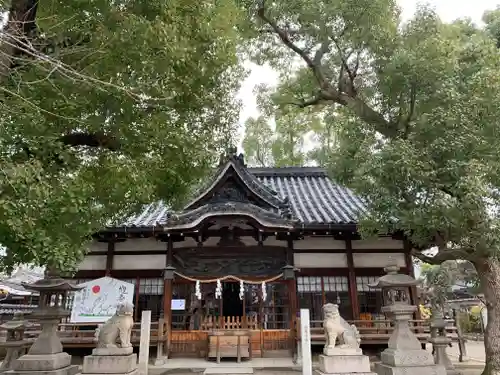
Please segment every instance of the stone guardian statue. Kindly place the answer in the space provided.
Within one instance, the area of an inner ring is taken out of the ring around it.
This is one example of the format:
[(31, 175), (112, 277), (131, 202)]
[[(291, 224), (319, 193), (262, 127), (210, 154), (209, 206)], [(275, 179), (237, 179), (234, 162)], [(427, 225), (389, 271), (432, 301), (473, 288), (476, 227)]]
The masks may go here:
[(99, 330), (97, 337), (97, 348), (120, 348), (124, 349), (133, 347), (130, 341), (131, 337), (131, 332), (134, 324), (133, 319), (133, 304), (126, 302), (125, 303), (118, 305), (116, 312)]
[(325, 355), (334, 355), (337, 341), (339, 342), (338, 348), (342, 349), (346, 348), (359, 349), (360, 340), (358, 330), (354, 325), (350, 325), (340, 316), (339, 312), (338, 305), (329, 303), (323, 306), (323, 315), (324, 317), (323, 324), (325, 335), (326, 343), (323, 351)]

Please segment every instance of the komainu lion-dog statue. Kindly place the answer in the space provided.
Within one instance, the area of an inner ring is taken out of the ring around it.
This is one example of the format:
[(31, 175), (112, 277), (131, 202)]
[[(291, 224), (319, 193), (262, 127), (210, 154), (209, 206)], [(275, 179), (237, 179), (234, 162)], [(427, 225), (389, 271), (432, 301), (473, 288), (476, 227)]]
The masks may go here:
[[(133, 304), (126, 302), (125, 303), (118, 305), (116, 312), (99, 330), (97, 334), (97, 348), (128, 348), (132, 347), (131, 340), (131, 332), (134, 324), (133, 319)], [(119, 338), (119, 347), (117, 344)]]
[(323, 316), (324, 318), (323, 323), (326, 341), (324, 352), (325, 355), (331, 355), (335, 348), (337, 340), (339, 341), (339, 348), (351, 348), (358, 349), (360, 341), (358, 330), (354, 325), (350, 325), (340, 316), (339, 312), (338, 305), (329, 303), (323, 306)]

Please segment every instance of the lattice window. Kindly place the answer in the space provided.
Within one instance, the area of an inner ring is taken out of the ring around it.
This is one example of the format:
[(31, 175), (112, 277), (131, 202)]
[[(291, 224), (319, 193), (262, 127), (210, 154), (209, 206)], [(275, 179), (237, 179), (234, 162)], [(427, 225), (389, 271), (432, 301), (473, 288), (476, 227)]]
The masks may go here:
[(348, 278), (344, 276), (335, 276), (331, 277), (323, 277), (324, 289), (325, 292), (347, 292), (348, 290)]
[(334, 303), (339, 305), (339, 311), (341, 315), (344, 319), (352, 319), (352, 306), (350, 298), (348, 283), (348, 277), (344, 276), (329, 276), (327, 277), (323, 277), (324, 295), (324, 303)]
[[(300, 308), (306, 308), (310, 310), (310, 316), (312, 321), (319, 321), (322, 319), (322, 311), (321, 311), (324, 299), (322, 288), (322, 277), (317, 277), (303, 276), (297, 278), (298, 303)], [(310, 323), (314, 326), (314, 322)]]
[(135, 286), (137, 282), (137, 279), (135, 278), (133, 279), (120, 279), (121, 281), (132, 284)]
[(162, 278), (147, 278), (143, 279), (140, 279), (139, 288), (139, 294), (152, 295), (163, 295), (164, 282)]
[(379, 278), (380, 277), (374, 276), (357, 276), (356, 279), (357, 287), (357, 291), (360, 292), (369, 292), (378, 291), (381, 289), (377, 288), (373, 288), (369, 287), (369, 284), (375, 284)]
[(264, 329), (289, 329), (290, 311), (288, 297), (288, 292), (286, 284), (282, 283), (272, 283), (270, 284), (266, 284), (266, 289), (267, 297), (263, 304), (264, 305), (263, 312), (263, 323)]
[(139, 280), (139, 294), (137, 310), (137, 316), (140, 320), (140, 318), (142, 311), (147, 310), (151, 310), (151, 317), (152, 321), (157, 321), (162, 314), (163, 308), (163, 293), (164, 283), (162, 278), (145, 278)]
[(321, 281), (321, 277), (302, 276), (297, 278), (297, 286), (298, 292), (321, 292), (322, 290)]
[(379, 277), (373, 276), (357, 276), (356, 279), (359, 306), (360, 310), (360, 318), (370, 320), (374, 319), (378, 319), (382, 316), (381, 313), (381, 308), (383, 305), (382, 297), (382, 293), (379, 289), (375, 288), (370, 288), (369, 285), (375, 283)]
[(346, 319), (352, 319), (352, 305), (350, 300), (348, 280), (347, 276), (327, 276), (321, 277), (303, 276), (297, 278), (297, 288), (299, 304), (299, 308), (309, 308), (313, 325), (319, 325), (322, 318), (322, 306), (326, 303), (335, 303), (339, 305), (339, 310), (342, 316)]

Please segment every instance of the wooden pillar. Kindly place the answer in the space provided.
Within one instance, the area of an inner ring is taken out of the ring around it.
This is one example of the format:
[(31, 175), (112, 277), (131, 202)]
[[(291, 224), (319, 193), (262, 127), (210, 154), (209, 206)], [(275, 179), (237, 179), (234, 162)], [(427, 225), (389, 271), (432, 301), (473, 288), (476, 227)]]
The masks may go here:
[[(172, 312), (171, 308), (172, 298), (173, 284), (173, 280), (164, 278), (163, 314), (164, 322), (167, 332), (166, 331), (167, 338), (165, 347), (165, 351), (164, 355), (168, 358), (170, 355), (170, 346), (172, 335), (171, 336), (172, 328)], [(170, 235), (168, 235), (167, 245), (166, 260), (166, 266), (171, 266), (173, 257), (173, 243), (172, 239)]]
[[(171, 327), (171, 313), (172, 291), (173, 287), (172, 280), (168, 279), (164, 279), (164, 298), (163, 315), (164, 319), (169, 331)], [(167, 244), (166, 262), (166, 266), (172, 266), (173, 252), (173, 243), (172, 239), (169, 234)]]
[(346, 254), (348, 270), (348, 276), (349, 294), (351, 302), (352, 312), (352, 316), (354, 320), (359, 320), (359, 303), (358, 299), (357, 290), (356, 276), (353, 258), (352, 241), (350, 237), (345, 240), (346, 248)]
[(139, 301), (140, 283), (140, 277), (138, 276), (136, 277), (135, 294), (135, 300), (134, 305), (135, 303), (134, 321), (136, 321), (137, 323), (138, 317), (138, 311), (139, 313), (138, 307)]
[[(289, 320), (290, 338), (290, 342), (292, 357), (295, 355), (296, 347), (297, 327), (296, 327), (298, 308), (296, 278), (295, 277), (292, 279), (287, 281), (287, 286), (288, 292), (290, 313)], [(286, 260), (286, 264), (289, 265), (294, 266), (294, 247), (293, 240), (289, 234), (287, 241)]]
[(113, 268), (113, 259), (115, 247), (115, 241), (113, 240), (109, 240), (107, 244), (106, 262), (105, 275), (106, 276), (110, 277), (111, 276), (111, 272)]

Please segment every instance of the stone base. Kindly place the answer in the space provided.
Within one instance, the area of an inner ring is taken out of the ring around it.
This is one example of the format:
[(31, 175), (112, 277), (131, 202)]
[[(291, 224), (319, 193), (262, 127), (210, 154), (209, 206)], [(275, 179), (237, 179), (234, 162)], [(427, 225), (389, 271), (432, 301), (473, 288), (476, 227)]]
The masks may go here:
[(84, 357), (84, 360), (82, 370), (82, 374), (130, 374), (137, 370), (137, 355), (134, 353), (126, 356), (112, 355), (107, 356), (97, 355), (92, 355)]
[(93, 349), (92, 354), (92, 355), (97, 356), (125, 356), (129, 355), (133, 353), (133, 348), (131, 347), (125, 348), (115, 347), (99, 348), (100, 347)]
[(381, 353), (381, 362), (386, 365), (395, 367), (406, 366), (416, 366), (420, 367), (427, 366), (431, 366), (435, 364), (433, 355), (429, 352), (424, 350), (419, 349), (413, 350), (404, 350), (392, 349), (388, 348)]
[(320, 370), (314, 370), (313, 374), (314, 373), (316, 375), (379, 375), (373, 372), (364, 372), (362, 373), (358, 372), (340, 373), (325, 373)]
[(447, 375), (446, 369), (440, 365), (418, 366), (400, 366), (396, 367), (381, 363), (375, 363), (375, 372), (379, 375), (442, 375)]
[(362, 354), (352, 354), (354, 349), (351, 349), (351, 354), (335, 355), (331, 356), (319, 355), (319, 373), (324, 374), (372, 374), (370, 367), (369, 357)]
[(343, 356), (350, 355), (362, 355), (362, 351), (360, 348), (356, 348), (346, 347), (345, 348), (336, 346), (338, 347), (336, 347), (330, 348), (332, 347), (325, 347), (322, 353), (326, 356), (335, 356), (339, 355)]
[(12, 369), (16, 371), (49, 371), (62, 369), (67, 367), (71, 365), (71, 356), (64, 352), (59, 353), (51, 354), (27, 354), (20, 357), (12, 364)]
[[(139, 371), (136, 369), (128, 373), (124, 373), (123, 375), (139, 375)], [(102, 373), (97, 373), (91, 375), (109, 375), (109, 373), (100, 372)], [(82, 373), (83, 375), (83, 372)]]
[(54, 370), (10, 370), (3, 373), (3, 374), (8, 375), (65, 375), (75, 375), (79, 373), (79, 365), (72, 365), (66, 367)]

